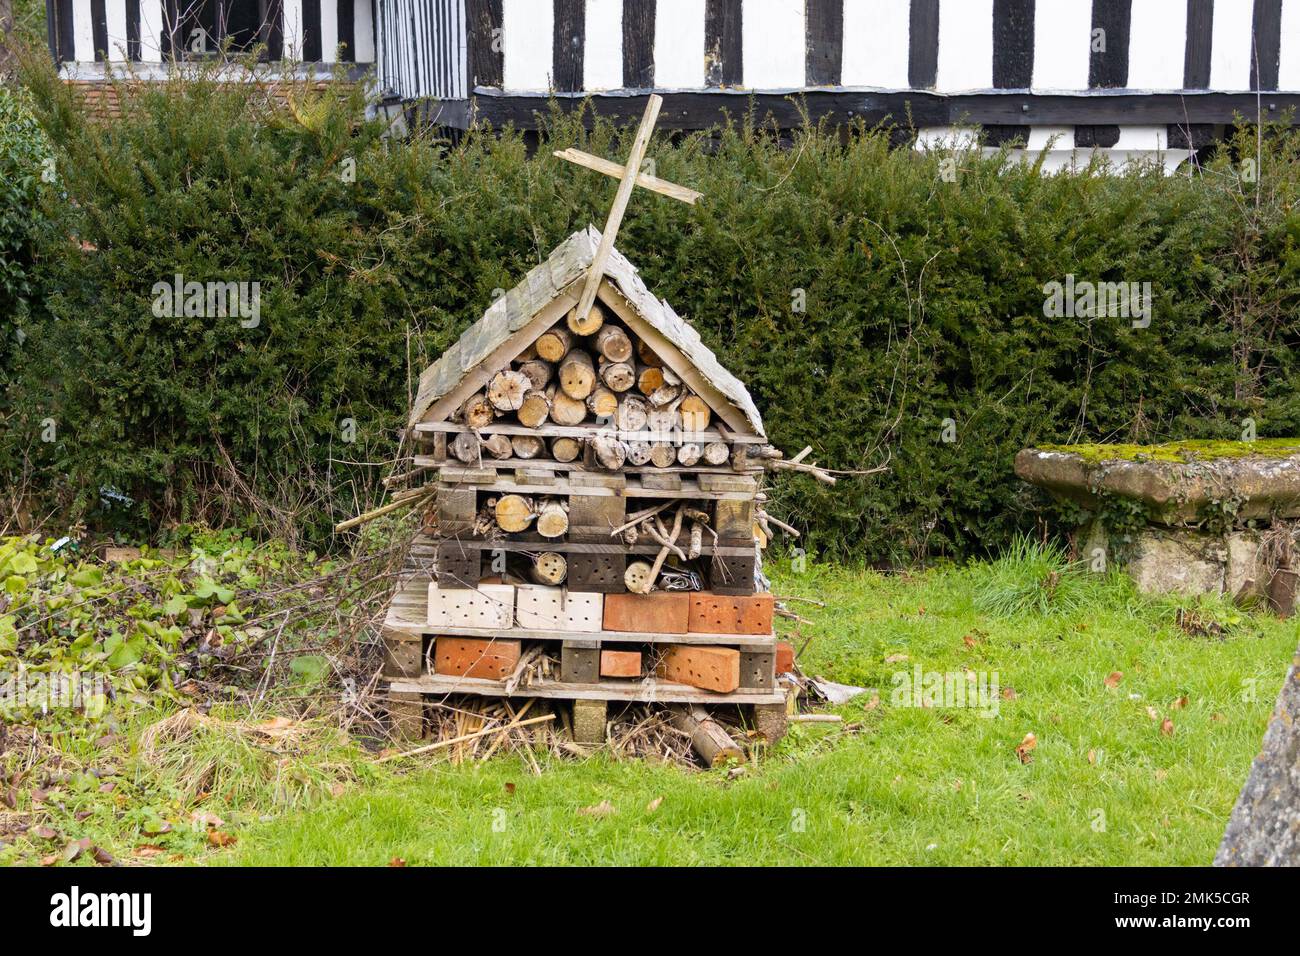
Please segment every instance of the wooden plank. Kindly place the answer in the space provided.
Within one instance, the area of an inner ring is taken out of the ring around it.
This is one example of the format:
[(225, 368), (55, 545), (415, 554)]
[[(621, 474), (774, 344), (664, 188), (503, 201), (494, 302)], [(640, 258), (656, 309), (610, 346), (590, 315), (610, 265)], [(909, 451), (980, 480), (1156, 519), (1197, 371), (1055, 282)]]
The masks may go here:
[[(813, 121), (825, 120), (834, 125), (857, 121), (909, 128), (909, 116), (917, 128), (972, 123), (1014, 127), (1096, 125), (1231, 124), (1237, 114), (1254, 116), (1258, 105), (1255, 92), (1211, 92), (1202, 88), (1183, 92), (1083, 91), (1075, 93), (1006, 91), (941, 94), (928, 91), (811, 90), (796, 96), (724, 90), (667, 93), (660, 128), (693, 130), (711, 127), (728, 115), (739, 120), (753, 110), (756, 115), (769, 116), (782, 129), (800, 128), (804, 124), (803, 105)], [(548, 99), (534, 95), (496, 94), (481, 90), (476, 99), (476, 117), (498, 127), (513, 124), (524, 129), (535, 129), (548, 109)], [(618, 123), (634, 121), (645, 95), (602, 93), (581, 96), (555, 93), (554, 101), (561, 112), (575, 112), (585, 105), (584, 126), (592, 126), (595, 116)], [(1269, 96), (1262, 104), (1267, 118), (1276, 120), (1300, 104), (1300, 92), (1280, 92)]]
[[(601, 426), (565, 426), (549, 423), (533, 428), (518, 424), (494, 423), (475, 429), (453, 421), (437, 420), (424, 420), (413, 426), (417, 435), (444, 433), (452, 434), (473, 431), (486, 435), (496, 434), (533, 436), (546, 438), (561, 437), (592, 439), (600, 436), (616, 438), (627, 441), (644, 440), (658, 440), (661, 435), (664, 440), (703, 443), (714, 441), (725, 441), (742, 444), (768, 444), (767, 438), (755, 435), (747, 428), (745, 434), (725, 433), (716, 429), (706, 429), (701, 431), (666, 433), (618, 430)], [(571, 463), (568, 467), (574, 470), (589, 470), (580, 465), (575, 469)], [(731, 471), (724, 467), (721, 472)], [(691, 468), (697, 472), (701, 468)]]
[(1029, 89), (1033, 79), (1035, 0), (993, 0), (993, 55), (992, 74), (994, 88)]
[(584, 64), (586, 40), (586, 19), (585, 0), (553, 0), (552, 83), (555, 89), (561, 91), (577, 91), (584, 89)]
[[(1092, 44), (1089, 69), (1089, 88), (1124, 88), (1128, 85), (1130, 40), (1132, 15), (1132, 0), (1093, 0), (1092, 11), (1092, 27), (1095, 37), (1098, 30), (1104, 31), (1104, 49), (1097, 49), (1102, 44)], [(1142, 51), (1142, 55), (1150, 55), (1150, 51)]]
[[(621, 179), (624, 173), (624, 168), (616, 163), (575, 148), (553, 151), (554, 156), (585, 167), (616, 179)], [(692, 205), (703, 197), (702, 193), (644, 173), (638, 173), (636, 177), (636, 185), (649, 190)]]
[[(588, 541), (545, 539), (533, 532), (520, 532), (510, 538), (478, 539), (463, 537), (454, 540), (455, 545), (464, 550), (495, 550), (536, 552), (542, 550), (576, 554), (657, 554), (661, 546), (655, 543), (628, 545), (617, 539), (606, 537), (607, 544)], [(709, 541), (702, 545), (702, 555), (718, 554), (730, 556), (753, 555), (753, 546), (714, 545)], [(436, 551), (437, 544), (423, 544), (412, 548), (413, 553), (426, 554)], [(676, 543), (683, 546), (689, 541), (689, 531), (682, 531)], [(595, 529), (586, 529), (588, 535)]]
[(939, 44), (939, 0), (911, 0), (909, 30), (909, 85), (916, 89), (933, 88), (937, 79)]
[(732, 86), (739, 87), (744, 84), (743, 29), (743, 0), (706, 0), (705, 11), (705, 41), (706, 85), (710, 87)]
[(594, 303), (604, 272), (605, 265), (612, 250), (617, 233), (631, 196), (662, 102), (662, 98), (655, 94), (647, 96), (645, 110), (621, 178), (614, 202), (606, 221), (596, 253), (589, 267), (576, 313), (580, 318), (585, 319)]
[[(581, 700), (616, 700), (634, 702), (784, 704), (784, 691), (780, 689), (766, 690), (742, 687), (728, 694), (721, 694), (655, 678), (648, 678), (642, 681), (603, 681), (593, 685), (567, 683), (559, 681), (535, 681), (527, 687), (519, 687), (512, 696)], [(485, 696), (506, 696), (504, 682), (434, 674), (415, 679), (394, 680), (389, 684), (392, 692), (442, 695), (456, 693), (478, 694)]]
[[(493, 461), (493, 467), (506, 470), (523, 468), (535, 470), (568, 471), (572, 480), (572, 475), (596, 475), (610, 473), (589, 471), (579, 462), (560, 462), (549, 459), (529, 459), (507, 458)], [(688, 474), (747, 475), (763, 475), (763, 469), (758, 468), (745, 472), (738, 472), (728, 465), (712, 466), (708, 465), (686, 466), (677, 465), (661, 468), (653, 465), (637, 466), (624, 465), (621, 474), (638, 474), (652, 471)], [(446, 459), (417, 455), (411, 460), (416, 467), (441, 468), (447, 464)]]
[(482, 362), (468, 372), (449, 393), (436, 401), (425, 411), (422, 422), (415, 425), (418, 432), (421, 426), (441, 422), (449, 418), (469, 396), (484, 388), (495, 373), (509, 365), (522, 351), (577, 303), (576, 280), (545, 306), (517, 332), (513, 333)]
[[(1210, 82), (1214, 4), (1213, 0), (1188, 0), (1183, 85), (1187, 89), (1208, 89)], [(1198, 118), (1188, 115), (1186, 122), (1195, 122)], [(1244, 115), (1249, 115), (1253, 110), (1243, 110)]]
[(523, 485), (508, 479), (501, 479), (489, 484), (481, 484), (476, 487), (480, 491), (540, 495), (576, 495), (663, 499), (694, 498), (706, 500), (746, 500), (754, 498), (754, 491), (704, 491), (696, 481), (682, 481), (680, 489), (670, 488), (646, 488), (638, 481), (630, 481), (626, 489), (613, 489), (598, 487), (577, 487), (564, 483), (541, 485)]
[(109, 45), (107, 23), (106, 5), (105, 0), (90, 0), (90, 11), (93, 42), (93, 60), (100, 61), (113, 58), (108, 51)]
[(623, 87), (627, 89), (647, 89), (655, 86), (654, 50), (657, 8), (656, 0), (637, 0), (623, 4), (622, 25)]
[[(758, 650), (773, 650), (776, 642), (775, 634), (761, 635), (714, 634), (701, 633), (676, 634), (602, 630), (584, 634), (583, 638), (602, 643), (644, 643), (717, 645)], [(521, 628), (493, 629), (447, 626), (430, 627), (426, 621), (405, 615), (400, 607), (395, 614), (391, 609), (385, 620), (384, 628), (416, 635), (471, 637), (488, 639), (503, 637), (522, 640), (574, 640), (574, 634), (569, 631), (525, 629)]]
[(1250, 90), (1271, 91), (1277, 90), (1280, 68), (1282, 0), (1254, 0), (1253, 25), (1253, 53), (1250, 71)]
[(504, 73), (504, 51), (500, 32), (503, 22), (502, 0), (466, 0), (466, 33), (468, 45), (469, 91), (478, 86), (502, 88)]
[(844, 0), (806, 0), (805, 12), (806, 66), (806, 86), (839, 86), (841, 81), (844, 35)]

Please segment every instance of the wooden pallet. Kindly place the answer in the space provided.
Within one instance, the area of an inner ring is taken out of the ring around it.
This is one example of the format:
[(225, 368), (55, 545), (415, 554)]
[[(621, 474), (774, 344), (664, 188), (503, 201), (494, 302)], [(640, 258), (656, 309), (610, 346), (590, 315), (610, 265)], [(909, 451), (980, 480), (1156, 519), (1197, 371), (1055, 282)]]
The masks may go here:
[(759, 651), (774, 651), (777, 640), (776, 634), (762, 635), (715, 634), (696, 633), (670, 634), (598, 630), (593, 632), (583, 632), (514, 628), (500, 629), (453, 626), (432, 627), (420, 616), (414, 613), (419, 609), (414, 605), (392, 607), (384, 622), (385, 628), (415, 636), (451, 636), (474, 637), (486, 639), (503, 638), (530, 640), (564, 640), (579, 638), (608, 642), (655, 644), (684, 644), (719, 645)]
[[(722, 694), (652, 678), (640, 680), (602, 680), (596, 683), (581, 683), (547, 680), (535, 681), (527, 687), (519, 687), (512, 696), (578, 700), (596, 700), (657, 703), (746, 704), (784, 704), (786, 691), (783, 687), (768, 689), (742, 688), (730, 693)], [(506, 696), (504, 683), (500, 681), (446, 675), (426, 674), (418, 678), (404, 678), (391, 680), (390, 690), (399, 693), (416, 693), (429, 695), (466, 694), (501, 697)]]
[[(453, 421), (426, 421), (415, 424), (414, 431), (417, 437), (430, 437), (437, 434), (453, 434), (473, 431), (482, 434), (501, 434), (509, 436), (528, 436), (541, 438), (564, 437), (580, 439), (608, 438), (612, 437), (628, 441), (653, 440), (654, 433), (645, 430), (635, 431), (621, 431), (606, 426), (590, 425), (568, 426), (546, 423), (535, 428), (502, 422), (494, 422), (475, 429)], [(720, 441), (735, 444), (765, 445), (769, 440), (763, 436), (736, 433), (721, 427), (695, 431), (673, 431), (667, 440), (701, 443)]]

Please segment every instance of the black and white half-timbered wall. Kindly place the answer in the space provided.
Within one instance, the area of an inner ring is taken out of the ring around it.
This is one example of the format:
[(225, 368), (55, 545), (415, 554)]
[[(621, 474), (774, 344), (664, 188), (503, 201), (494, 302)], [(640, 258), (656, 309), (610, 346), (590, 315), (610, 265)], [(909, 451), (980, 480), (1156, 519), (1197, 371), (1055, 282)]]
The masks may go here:
[(695, 129), (717, 122), (720, 110), (744, 111), (753, 97), (762, 113), (771, 111), (783, 125), (799, 124), (791, 92), (802, 93), (812, 115), (905, 123), (909, 113), (923, 143), (952, 139), (958, 126), (981, 125), (994, 144), (1018, 137), (1034, 152), (1052, 142), (1047, 167), (1067, 165), (1102, 147), (1116, 159), (1164, 151), (1170, 169), (1231, 124), (1235, 114), (1279, 118), (1300, 102), (1300, 0), (380, 0), (379, 76), (386, 87), (408, 99), (435, 98), (447, 116), (449, 101), (466, 103), (464, 114), (529, 128), (545, 96), (579, 99), (591, 94), (600, 113), (635, 120), (652, 90), (666, 97), (659, 125)]
[(226, 50), (236, 53), (260, 48), (264, 60), (321, 67), (323, 73), (338, 63), (354, 63), (359, 71), (371, 68), (376, 59), (374, 0), (46, 0), (50, 48), (66, 77), (88, 81), (105, 76), (105, 65), (116, 65), (144, 79), (161, 74), (159, 67), (169, 61), (199, 59)]
[(444, 125), (464, 126), (476, 117), (531, 128), (549, 96), (575, 102), (591, 96), (599, 113), (634, 122), (649, 91), (665, 96), (659, 126), (686, 129), (708, 127), (725, 111), (771, 113), (783, 125), (799, 125), (799, 97), (814, 117), (914, 125), (920, 146), (966, 136), (979, 126), (993, 144), (1019, 139), (1034, 153), (1050, 144), (1048, 169), (1085, 161), (1093, 149), (1104, 149), (1116, 159), (1160, 153), (1172, 170), (1198, 146), (1214, 141), (1237, 116), (1281, 119), (1300, 104), (1300, 0), (49, 0), (51, 49), (71, 77), (93, 76), (106, 60), (153, 64), (196, 55), (227, 40), (235, 49), (260, 45), (269, 59), (325, 67), (341, 60), (373, 68), (380, 93), (431, 106), (423, 114)]

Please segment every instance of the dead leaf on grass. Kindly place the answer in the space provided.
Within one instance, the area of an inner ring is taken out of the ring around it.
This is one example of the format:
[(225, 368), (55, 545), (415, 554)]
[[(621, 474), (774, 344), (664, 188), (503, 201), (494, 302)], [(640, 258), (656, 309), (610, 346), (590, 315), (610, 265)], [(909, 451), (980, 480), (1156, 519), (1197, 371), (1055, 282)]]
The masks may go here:
[(580, 815), (599, 817), (604, 817), (616, 813), (616, 810), (608, 800), (604, 800), (600, 804), (581, 808), (576, 812)]
[(655, 798), (648, 803), (646, 807), (646, 813), (655, 813), (662, 803), (664, 798), (661, 796)]
[(1123, 679), (1123, 673), (1119, 671), (1113, 671), (1105, 678), (1104, 682), (1105, 686), (1112, 688), (1117, 687)]
[(1026, 734), (1020, 745), (1017, 746), (1015, 752), (1019, 760), (1023, 764), (1028, 764), (1032, 759), (1031, 753), (1036, 749), (1037, 743), (1037, 739), (1035, 734), (1031, 732)]

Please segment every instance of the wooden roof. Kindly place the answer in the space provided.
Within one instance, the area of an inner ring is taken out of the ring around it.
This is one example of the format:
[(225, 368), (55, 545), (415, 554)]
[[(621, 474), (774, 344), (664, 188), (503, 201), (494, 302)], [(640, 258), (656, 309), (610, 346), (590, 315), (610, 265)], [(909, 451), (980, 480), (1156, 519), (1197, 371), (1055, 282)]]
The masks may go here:
[[(473, 325), (422, 374), (408, 424), (412, 426), (423, 420), (446, 420), (461, 402), (462, 382), (470, 385), (470, 394), (481, 386), (466, 382), (473, 372), (489, 375), (499, 371), (576, 304), (581, 285), (601, 238), (598, 230), (590, 226), (571, 235), (507, 294), (497, 299)], [(722, 366), (695, 329), (649, 290), (630, 261), (614, 248), (607, 263), (599, 297), (671, 366), (674, 350), (703, 381), (688, 382), (724, 420), (737, 429), (765, 436), (761, 417), (743, 383)], [(642, 320), (650, 330), (636, 328)]]

